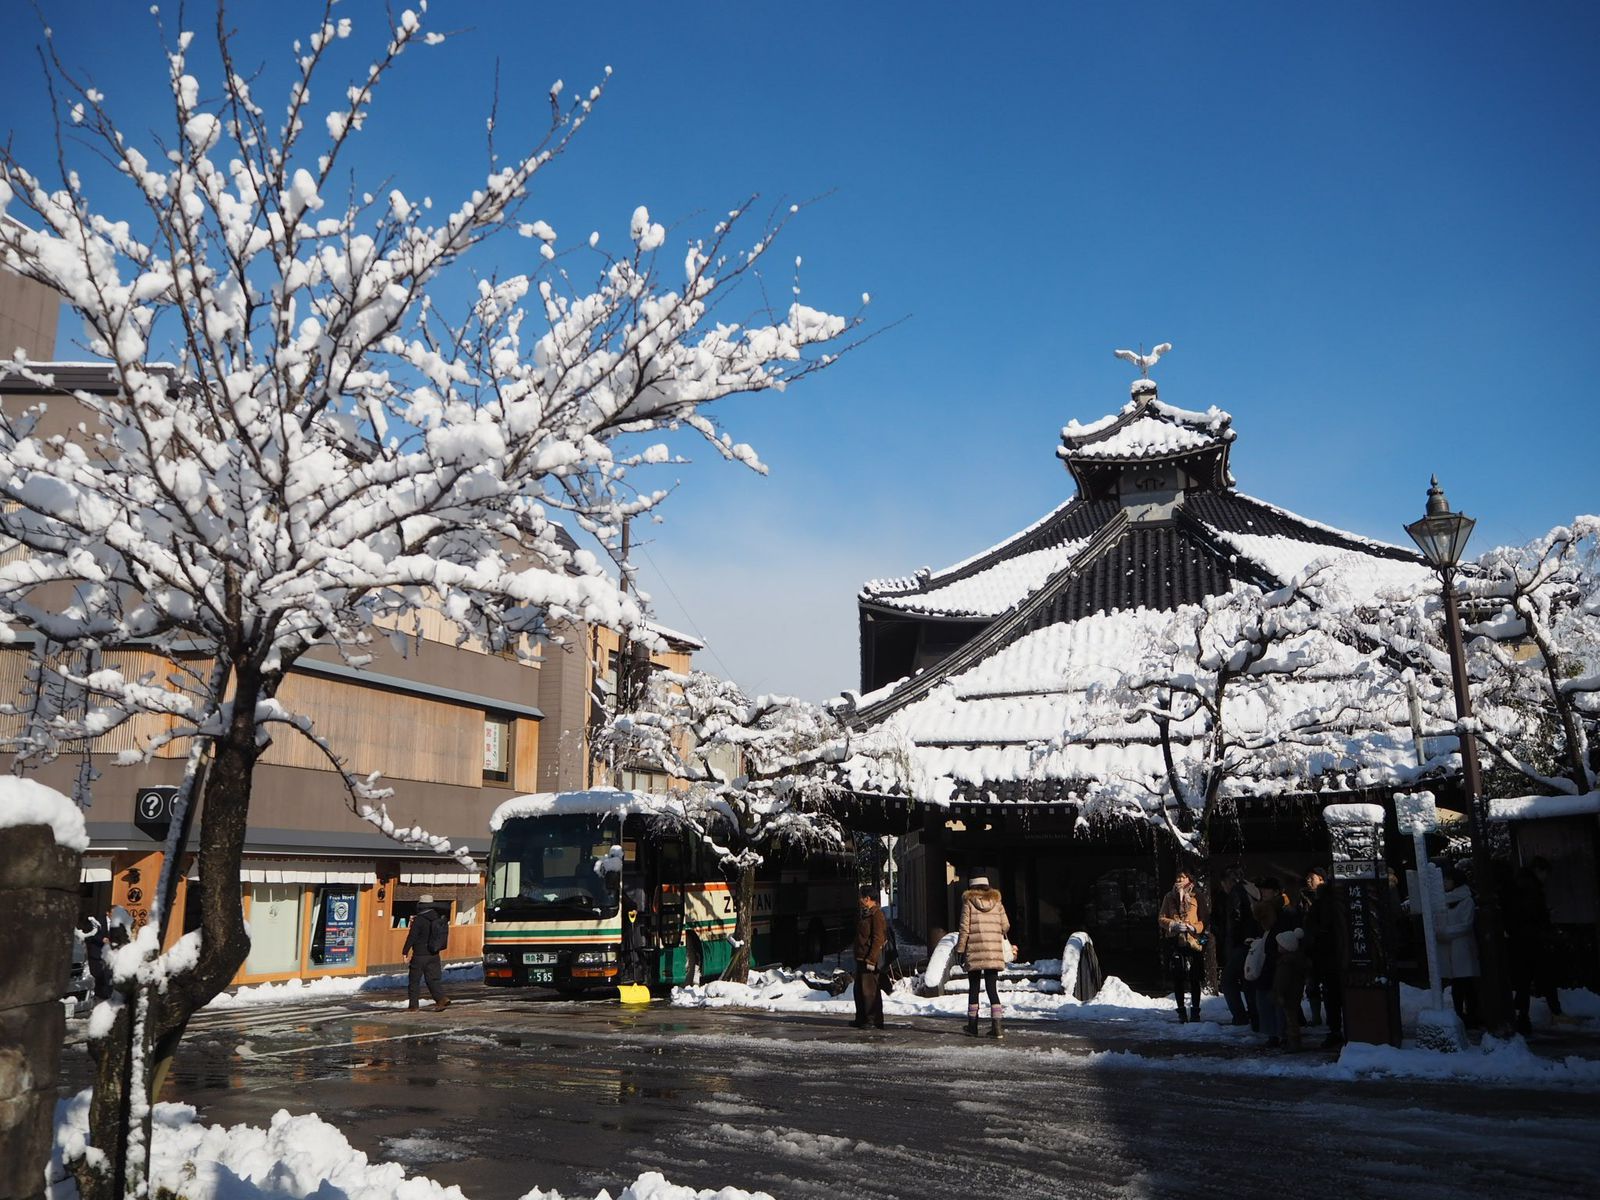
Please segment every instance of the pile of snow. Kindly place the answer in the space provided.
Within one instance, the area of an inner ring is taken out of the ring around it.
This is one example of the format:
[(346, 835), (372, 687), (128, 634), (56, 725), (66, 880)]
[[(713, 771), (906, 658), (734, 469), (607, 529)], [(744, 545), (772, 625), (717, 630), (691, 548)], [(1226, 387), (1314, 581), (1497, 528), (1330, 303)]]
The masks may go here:
[(8, 775), (0, 777), (0, 828), (42, 825), (51, 827), (56, 843), (61, 847), (81, 853), (88, 849), (89, 841), (81, 809), (67, 796), (32, 779)]
[[(209, 1009), (244, 1007), (301, 1000), (329, 998), (378, 991), (401, 990), (408, 986), (409, 972), (358, 976), (325, 976), (308, 979), (298, 978), (276, 983), (265, 983), (241, 987), (232, 992), (224, 992), (212, 999), (205, 1007)], [(478, 960), (460, 964), (444, 963), (445, 982), (482, 982), (482, 965)]]
[[(345, 1200), (467, 1200), (458, 1186), (445, 1186), (424, 1176), (407, 1176), (401, 1164), (372, 1162), (334, 1127), (314, 1114), (295, 1116), (279, 1109), (266, 1129), (242, 1124), (226, 1128), (201, 1124), (192, 1105), (163, 1103), (155, 1107), (150, 1191), (184, 1200), (259, 1200), (338, 1196)], [(57, 1105), (55, 1142), (48, 1177), (48, 1200), (77, 1200), (77, 1188), (63, 1166), (63, 1158), (83, 1150), (90, 1094), (86, 1091)], [(656, 1172), (646, 1172), (624, 1188), (615, 1200), (771, 1200), (770, 1195), (737, 1189), (698, 1190), (673, 1184)], [(581, 1200), (536, 1188), (524, 1194), (521, 1200)], [(606, 1190), (593, 1200), (612, 1200)]]
[[(1142, 995), (1115, 976), (1107, 978), (1094, 1000), (1086, 1004), (1064, 993), (1058, 978), (1002, 981), (1002, 1003), (1010, 1016), (1044, 1020), (1085, 1020), (1151, 1023), (1169, 1027), (1174, 1012), (1171, 996), (1154, 997)], [(855, 1005), (850, 991), (836, 997), (806, 981), (827, 978), (832, 969), (809, 971), (775, 968), (751, 973), (747, 984), (719, 981), (673, 989), (670, 1000), (675, 1006), (699, 1008), (743, 1008), (761, 1011), (826, 1013), (852, 1017)], [(967, 1002), (965, 991), (929, 996), (919, 995), (911, 981), (901, 980), (883, 994), (885, 1016), (946, 1016), (965, 1019)], [(1178, 1036), (1207, 1029), (1218, 1032), (1212, 1022), (1227, 1022), (1226, 1004), (1220, 996), (1204, 997), (1201, 1022), (1191, 1026), (1163, 1028), (1163, 1035)]]

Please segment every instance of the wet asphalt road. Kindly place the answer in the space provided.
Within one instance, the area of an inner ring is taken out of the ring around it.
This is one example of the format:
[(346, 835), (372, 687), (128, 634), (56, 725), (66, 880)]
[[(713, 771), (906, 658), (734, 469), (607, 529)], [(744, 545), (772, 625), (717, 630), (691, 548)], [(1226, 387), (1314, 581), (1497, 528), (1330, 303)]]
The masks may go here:
[[(409, 1013), (388, 993), (205, 1013), (194, 1021), (163, 1099), (192, 1102), (207, 1122), (266, 1124), (277, 1109), (319, 1113), (371, 1157), (399, 1161), (479, 1200), (514, 1200), (535, 1187), (588, 1197), (655, 1169), (681, 1185), (762, 1189), (781, 1199), (810, 1197), (1272, 1197), (1583, 1197), (1600, 1195), (1600, 1093), (1395, 1081), (1335, 1083), (1249, 1074), (1240, 1048), (1119, 1041), (1111, 1030), (1071, 1036), (1058, 1026), (1016, 1023), (1004, 1044), (969, 1041), (949, 1019), (895, 1019), (886, 1033), (858, 1033), (834, 1018), (668, 1008), (663, 1002), (630, 1013), (611, 1001), (569, 1002), (478, 987), (454, 988), (457, 1001), (447, 1013)], [(69, 1055), (68, 1084), (82, 1086), (81, 1051)]]

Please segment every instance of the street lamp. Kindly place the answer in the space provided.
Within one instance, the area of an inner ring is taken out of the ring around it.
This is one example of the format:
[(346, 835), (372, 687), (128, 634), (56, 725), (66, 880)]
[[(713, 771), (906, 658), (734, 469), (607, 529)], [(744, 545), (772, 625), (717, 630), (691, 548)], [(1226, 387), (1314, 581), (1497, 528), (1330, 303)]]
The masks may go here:
[(1464, 789), (1469, 808), (1473, 865), (1479, 928), (1482, 933), (1483, 955), (1479, 1005), (1485, 1027), (1497, 1031), (1506, 1025), (1509, 1013), (1503, 955), (1503, 923), (1490, 853), (1488, 807), (1483, 791), (1476, 739), (1467, 724), (1472, 714), (1454, 575), (1476, 522), (1462, 513), (1452, 512), (1435, 474), (1431, 480), (1424, 517), (1404, 526), (1430, 565), (1440, 574), (1443, 586), (1446, 641), (1451, 664), (1457, 718), (1462, 727), (1459, 737)]

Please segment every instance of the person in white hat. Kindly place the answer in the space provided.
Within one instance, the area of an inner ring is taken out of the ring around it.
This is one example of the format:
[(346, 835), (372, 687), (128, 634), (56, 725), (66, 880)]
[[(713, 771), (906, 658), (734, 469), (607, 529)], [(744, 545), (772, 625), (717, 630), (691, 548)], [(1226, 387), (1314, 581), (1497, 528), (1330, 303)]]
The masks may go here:
[(448, 922), (433, 906), (434, 898), (430, 893), (418, 897), (417, 910), (410, 923), (402, 952), (409, 957), (408, 1010), (418, 1010), (421, 984), (425, 981), (436, 1010), (446, 1009), (452, 1003), (442, 990), (440, 956), (448, 942)]

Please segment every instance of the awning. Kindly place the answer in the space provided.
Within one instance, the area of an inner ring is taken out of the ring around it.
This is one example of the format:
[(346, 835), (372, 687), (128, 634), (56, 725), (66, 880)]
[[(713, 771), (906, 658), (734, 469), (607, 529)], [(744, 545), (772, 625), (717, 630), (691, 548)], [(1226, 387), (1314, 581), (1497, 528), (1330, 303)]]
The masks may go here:
[(402, 871), (400, 877), (401, 884), (425, 884), (470, 886), (479, 883), (479, 876), (476, 872), (448, 871)]
[[(240, 881), (247, 883), (294, 883), (374, 885), (377, 881), (374, 865), (364, 861), (275, 859), (246, 857), (240, 871)], [(189, 867), (188, 878), (192, 880), (199, 878), (197, 861)]]
[(94, 883), (109, 882), (113, 879), (112, 866), (112, 860), (108, 858), (95, 858), (85, 857), (80, 860), (80, 883)]

